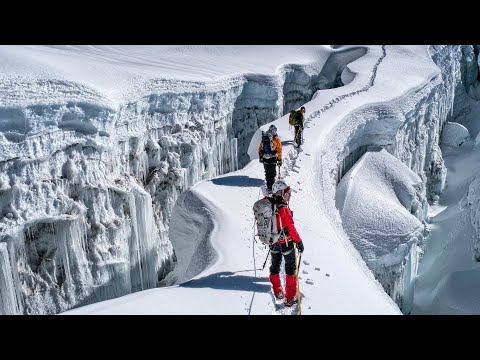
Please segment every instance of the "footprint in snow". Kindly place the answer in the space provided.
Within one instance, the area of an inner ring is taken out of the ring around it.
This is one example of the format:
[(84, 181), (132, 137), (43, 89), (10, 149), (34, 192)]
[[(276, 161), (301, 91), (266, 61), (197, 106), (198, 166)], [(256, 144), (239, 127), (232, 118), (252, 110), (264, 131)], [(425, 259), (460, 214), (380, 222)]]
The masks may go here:
[(310, 279), (307, 279), (306, 282), (306, 284), (313, 285), (314, 285), (314, 281)]
[(315, 270), (320, 271), (320, 267), (315, 267), (314, 271)]
[(304, 274), (308, 274), (308, 271), (304, 270), (301, 272)]
[(310, 265), (310, 264), (307, 260), (303, 260), (303, 263), (306, 265)]

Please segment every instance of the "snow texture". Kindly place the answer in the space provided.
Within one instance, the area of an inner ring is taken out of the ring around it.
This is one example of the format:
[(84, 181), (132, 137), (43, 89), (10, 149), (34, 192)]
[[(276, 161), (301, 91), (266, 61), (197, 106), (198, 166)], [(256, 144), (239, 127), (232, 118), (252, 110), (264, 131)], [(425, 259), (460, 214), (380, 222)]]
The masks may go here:
[[(475, 47), (465, 45), (403, 46), (0, 46), (0, 313), (19, 314), (79, 313), (210, 314), (284, 314), (275, 307), (268, 281), (268, 267), (261, 269), (268, 251), (253, 240), (252, 204), (260, 197), (264, 174), (256, 154), (261, 129), (275, 123), (284, 146), (284, 162), (280, 175), (294, 188), (290, 205), (300, 234), (305, 243), (300, 280), (303, 314), (397, 314), (430, 306), (434, 309), (453, 308), (450, 289), (458, 289), (456, 272), (468, 270), (464, 278), (473, 280), (475, 267), (455, 269), (453, 259), (437, 281), (426, 273), (423, 290), (440, 283), (434, 299), (413, 288), (428, 237), (429, 205), (442, 198), (448, 174), (441, 147), (442, 131), (449, 128), (443, 142), (456, 145), (468, 131), (475, 138), (480, 129), (475, 121), (476, 97)], [(293, 148), (287, 112), (304, 105), (307, 109), (302, 149)], [(468, 204), (478, 201), (473, 176), (463, 179), (463, 189), (469, 188)], [(462, 212), (472, 234), (477, 234), (478, 212)], [(478, 241), (470, 240), (471, 247), (462, 253), (473, 258), (478, 251)], [(474, 144), (453, 148), (475, 150)]]

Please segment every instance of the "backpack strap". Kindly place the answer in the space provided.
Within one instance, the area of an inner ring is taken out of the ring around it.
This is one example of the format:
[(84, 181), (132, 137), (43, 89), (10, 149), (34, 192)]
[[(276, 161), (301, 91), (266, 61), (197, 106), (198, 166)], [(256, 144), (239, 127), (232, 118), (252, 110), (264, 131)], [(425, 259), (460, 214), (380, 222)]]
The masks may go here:
[[(275, 220), (278, 213), (278, 211), (273, 200), (274, 199), (269, 198), (270, 203), (271, 201), (272, 209), (272, 213), (275, 214)], [(275, 226), (276, 229), (276, 220), (274, 225), (273, 222), (274, 221), (271, 221), (271, 226), (270, 233), (272, 234), (274, 233), (273, 228)], [(275, 232), (276, 234), (276, 231)]]
[[(285, 230), (283, 226), (281, 218), (278, 214), (278, 209), (285, 206), (284, 204), (279, 204), (278, 206), (274, 204), (275, 208), (275, 215), (278, 216), (279, 216), (280, 229), (279, 236), (279, 241), (282, 237), (282, 236), (286, 235), (285, 232)], [(288, 246), (288, 240), (287, 242), (287, 248)], [(275, 225), (276, 227), (276, 224)]]

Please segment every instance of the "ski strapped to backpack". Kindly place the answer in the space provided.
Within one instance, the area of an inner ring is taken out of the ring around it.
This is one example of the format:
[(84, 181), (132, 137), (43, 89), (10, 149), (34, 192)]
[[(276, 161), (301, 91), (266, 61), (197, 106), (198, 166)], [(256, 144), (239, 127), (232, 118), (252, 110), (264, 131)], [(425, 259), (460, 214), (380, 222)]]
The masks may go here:
[(255, 218), (255, 222), (257, 227), (257, 235), (261, 242), (266, 245), (274, 244), (279, 241), (284, 233), (283, 227), (281, 223), (281, 217), (280, 220), (280, 229), (282, 230), (278, 231), (276, 223), (276, 216), (278, 212), (278, 208), (274, 203), (273, 199), (269, 198), (265, 198), (256, 201), (253, 206), (253, 210)]

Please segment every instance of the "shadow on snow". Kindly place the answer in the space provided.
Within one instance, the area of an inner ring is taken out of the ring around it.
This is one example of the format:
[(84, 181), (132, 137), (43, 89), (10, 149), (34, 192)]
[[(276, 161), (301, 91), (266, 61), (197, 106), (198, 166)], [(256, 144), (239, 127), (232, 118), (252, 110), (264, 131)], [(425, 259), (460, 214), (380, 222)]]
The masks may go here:
[(258, 277), (242, 275), (235, 275), (235, 272), (220, 272), (218, 273), (212, 274), (202, 278), (194, 279), (180, 285), (181, 287), (194, 288), (208, 288), (230, 290), (264, 292), (270, 291), (270, 283), (267, 277)]
[(216, 185), (247, 187), (258, 187), (264, 184), (264, 179), (253, 178), (243, 175), (233, 175), (231, 176), (227, 176), (213, 179), (210, 181)]

